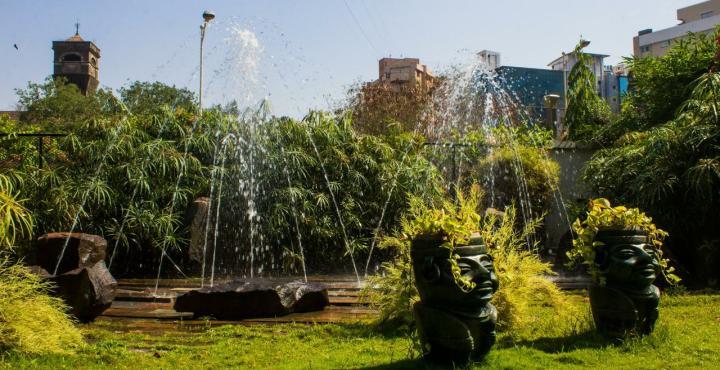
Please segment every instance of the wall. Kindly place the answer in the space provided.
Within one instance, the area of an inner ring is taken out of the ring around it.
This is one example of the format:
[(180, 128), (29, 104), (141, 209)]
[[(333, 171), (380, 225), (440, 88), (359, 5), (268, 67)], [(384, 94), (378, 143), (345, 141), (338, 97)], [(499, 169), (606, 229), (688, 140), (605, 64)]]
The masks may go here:
[(568, 219), (566, 210), (561, 208), (560, 202), (567, 204), (582, 204), (592, 196), (581, 180), (583, 166), (597, 149), (578, 147), (573, 142), (564, 142), (551, 149), (548, 154), (550, 158), (556, 161), (560, 165), (559, 196), (556, 192), (555, 200), (551, 209), (545, 219), (546, 247), (551, 255), (564, 254), (564, 250), (559, 248), (562, 238), (569, 232), (570, 225), (575, 219)]

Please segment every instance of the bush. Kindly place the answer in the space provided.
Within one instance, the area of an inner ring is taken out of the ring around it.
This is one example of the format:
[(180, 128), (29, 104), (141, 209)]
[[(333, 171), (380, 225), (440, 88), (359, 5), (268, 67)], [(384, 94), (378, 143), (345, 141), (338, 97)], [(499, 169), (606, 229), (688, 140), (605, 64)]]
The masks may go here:
[[(515, 207), (510, 205), (501, 216), (491, 213), (481, 217), (477, 228), (488, 247), (489, 253), (493, 256), (495, 269), (500, 281), (500, 288), (495, 294), (492, 301), (498, 309), (498, 328), (508, 332), (525, 329), (538, 324), (530, 307), (533, 302), (542, 301), (556, 309), (558, 319), (564, 320), (573, 314), (566, 307), (564, 294), (544, 276), (552, 273), (550, 265), (541, 261), (534, 251), (535, 246), (527, 244), (528, 238), (538, 226), (538, 221), (532, 221), (524, 225), (523, 229), (518, 231)], [(414, 283), (410, 253), (410, 240), (407, 235), (412, 235), (414, 217), (426, 207), (418, 206), (409, 213), (403, 222), (403, 229), (397, 232), (397, 235), (384, 238), (381, 247), (392, 249), (396, 254), (395, 260), (382, 264), (384, 274), (371, 277), (362, 294), (380, 311), (379, 324), (412, 325), (412, 306), (419, 298)], [(480, 198), (473, 200), (473, 192), (467, 202), (480, 202)], [(476, 191), (474, 197), (480, 196)]]
[(47, 296), (49, 285), (20, 263), (13, 263), (6, 257), (0, 257), (0, 351), (16, 351), (22, 353), (36, 354), (53, 353), (72, 353), (84, 344), (83, 337), (70, 318), (66, 313), (66, 307), (61, 299)]
[(584, 180), (591, 185), (597, 194), (644, 210), (655, 219), (659, 226), (669, 231), (670, 237), (667, 243), (669, 253), (684, 280), (699, 285), (720, 285), (720, 278), (715, 267), (720, 261), (720, 234), (717, 226), (720, 222), (717, 210), (720, 206), (720, 109), (720, 75), (715, 72), (708, 72), (693, 83), (690, 98), (681, 106), (678, 116), (673, 120), (644, 132), (629, 133), (616, 142), (615, 146), (597, 152), (584, 170)]
[(674, 43), (672, 48), (662, 57), (627, 58), (625, 61), (630, 70), (630, 85), (627, 93), (622, 100), (622, 112), (618, 120), (602, 128), (594, 137), (605, 146), (610, 145), (628, 133), (649, 130), (674, 119), (679, 108), (689, 97), (692, 89), (688, 87), (711, 67), (716, 52), (715, 35), (697, 34), (689, 34), (688, 36)]
[[(300, 272), (301, 242), (307, 267), (314, 271), (337, 272), (350, 267), (350, 252), (355, 257), (357, 270), (362, 273), (377, 236), (396, 225), (407, 203), (407, 193), (424, 197), (433, 197), (439, 182), (437, 170), (421, 155), (420, 138), (409, 134), (380, 137), (356, 133), (350, 114), (335, 115), (319, 112), (312, 112), (302, 120), (257, 116), (241, 127), (236, 135), (244, 140), (228, 140), (219, 151), (218, 165), (225, 161), (223, 173), (216, 173), (212, 204), (217, 204), (220, 184), (240, 184), (240, 191), (222, 191), (221, 204), (227, 205), (219, 215), (214, 215), (211, 224), (219, 222), (221, 233), (217, 246), (230, 245), (238, 250), (228, 249), (217, 256), (230, 273), (246, 273), (250, 267), (248, 258), (251, 252), (256, 261), (276, 261), (262, 265), (264, 271), (270, 269)], [(371, 263), (383, 257), (374, 251)], [(254, 233), (255, 245), (245, 236)]]

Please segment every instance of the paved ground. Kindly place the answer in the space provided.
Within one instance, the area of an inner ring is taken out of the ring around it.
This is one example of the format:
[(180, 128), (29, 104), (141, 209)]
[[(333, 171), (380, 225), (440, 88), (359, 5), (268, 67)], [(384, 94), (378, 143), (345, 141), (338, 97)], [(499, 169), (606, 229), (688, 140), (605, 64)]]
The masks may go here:
[[(176, 297), (180, 294), (200, 287), (200, 279), (174, 279), (160, 280), (156, 291), (155, 286), (155, 281), (148, 279), (119, 279), (116, 298), (111, 307), (105, 311), (99, 319), (107, 321), (116, 321), (125, 320), (129, 322), (146, 320), (157, 321), (159, 326), (188, 325), (216, 325), (230, 323), (225, 321), (211, 320), (194, 320), (191, 312), (178, 312), (172, 309)], [(307, 281), (323, 283), (327, 286), (330, 303), (323, 311), (303, 313), (296, 313), (279, 317), (247, 319), (241, 321), (246, 324), (259, 323), (285, 323), (289, 322), (308, 323), (352, 322), (372, 318), (376, 312), (360, 300), (359, 293), (364, 285), (351, 276), (338, 275), (330, 276), (309, 276)], [(271, 279), (276, 282), (291, 280), (291, 278)]]
[[(193, 318), (193, 314), (188, 312), (178, 312), (172, 309), (176, 297), (180, 294), (200, 287), (200, 279), (162, 279), (155, 290), (155, 279), (119, 279), (117, 296), (111, 307), (97, 319), (121, 330), (161, 331), (175, 329), (190, 330), (228, 324), (240, 324), (244, 325), (282, 323), (326, 323), (353, 322), (372, 319), (378, 313), (363, 302), (359, 295), (364, 283), (358, 283), (354, 276), (340, 275), (317, 275), (308, 277), (308, 281), (322, 283), (327, 286), (330, 303), (323, 311), (304, 313), (296, 313), (279, 317), (249, 319), (238, 321), (207, 320)], [(548, 277), (563, 289), (585, 289), (589, 280), (584, 277), (559, 275)], [(278, 283), (294, 279), (292, 278), (269, 279)]]

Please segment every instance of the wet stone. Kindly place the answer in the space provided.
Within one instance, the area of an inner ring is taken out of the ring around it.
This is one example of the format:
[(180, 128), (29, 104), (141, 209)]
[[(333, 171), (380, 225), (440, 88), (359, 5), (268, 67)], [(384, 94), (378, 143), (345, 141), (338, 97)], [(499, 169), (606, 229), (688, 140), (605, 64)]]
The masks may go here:
[[(62, 298), (70, 308), (70, 312), (81, 322), (88, 322), (93, 320), (112, 304), (117, 288), (117, 283), (106, 266), (104, 260), (106, 255), (107, 241), (100, 236), (80, 233), (59, 232), (44, 235), (39, 238), (36, 245), (36, 265), (31, 267), (31, 271), (52, 283), (51, 293), (55, 296)], [(57, 262), (62, 254), (62, 259), (58, 266)], [(53, 274), (57, 265), (57, 276)], [(67, 243), (64, 253), (62, 251)]]
[[(91, 267), (97, 263), (105, 260), (107, 247), (107, 241), (100, 236), (96, 235), (81, 233), (59, 232), (55, 232), (46, 234), (38, 238), (35, 248), (35, 263), (47, 271), (53, 273), (57, 267), (57, 273), (59, 274), (82, 267)], [(59, 266), (56, 264), (62, 253), (62, 260)], [(63, 254), (63, 247), (65, 250)]]
[(295, 312), (306, 312), (323, 310), (329, 303), (326, 287), (322, 284), (298, 282), (292, 282), (278, 285), (268, 282), (249, 282), (237, 280), (211, 287), (203, 288), (186, 293), (177, 297), (174, 307), (177, 312), (193, 312), (196, 317), (212, 316), (218, 319), (225, 319), (232, 320), (236, 319), (283, 316)]
[(210, 200), (208, 197), (200, 197), (193, 202), (188, 209), (186, 216), (186, 224), (189, 225), (190, 237), (188, 248), (188, 257), (194, 262), (202, 263), (206, 247), (206, 240), (213, 241), (213, 230), (206, 234), (207, 220), (209, 214)]

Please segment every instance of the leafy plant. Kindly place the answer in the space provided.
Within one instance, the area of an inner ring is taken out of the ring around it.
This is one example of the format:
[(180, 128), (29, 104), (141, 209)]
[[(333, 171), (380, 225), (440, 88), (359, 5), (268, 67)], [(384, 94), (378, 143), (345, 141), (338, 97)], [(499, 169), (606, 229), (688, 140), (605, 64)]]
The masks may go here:
[(457, 262), (460, 257), (454, 252), (454, 248), (459, 245), (466, 245), (473, 233), (478, 231), (481, 217), (477, 212), (479, 202), (482, 197), (480, 187), (476, 185), (471, 188), (467, 197), (460, 191), (457, 195), (457, 203), (445, 199), (440, 208), (429, 208), (416, 199), (411, 202), (410, 212), (411, 218), (403, 220), (402, 227), (404, 236), (409, 240), (426, 237), (435, 238), (441, 238), (442, 242), (438, 247), (448, 249), (450, 255), (449, 260), (452, 274), (456, 283), (463, 291), (468, 292), (475, 288), (475, 283), (463, 276)]
[(12, 263), (7, 256), (0, 256), (0, 353), (10, 351), (26, 354), (72, 353), (84, 345), (84, 340), (79, 330), (66, 313), (66, 306), (60, 298), (52, 297), (48, 295), (49, 284), (20, 263)]
[(21, 200), (17, 200), (17, 193), (14, 189), (14, 183), (10, 177), (0, 174), (0, 252), (4, 249), (12, 249), (15, 245), (16, 241), (18, 237), (28, 237), (32, 235), (33, 225), (33, 219), (31, 214), (23, 205)]
[(604, 286), (605, 282), (595, 262), (596, 249), (604, 245), (602, 241), (594, 240), (600, 230), (635, 229), (647, 234), (648, 242), (653, 248), (661, 268), (663, 274), (667, 281), (674, 284), (681, 280), (673, 273), (674, 268), (669, 265), (669, 260), (662, 258), (662, 249), (663, 241), (669, 234), (658, 228), (652, 223), (652, 219), (636, 208), (628, 208), (624, 206), (612, 207), (607, 199), (600, 198), (589, 201), (589, 208), (585, 220), (578, 219), (572, 224), (576, 237), (573, 241), (573, 248), (567, 254), (571, 263), (581, 261), (588, 266), (590, 275), (595, 282)]
[[(425, 205), (415, 199), (402, 223), (402, 229), (394, 234), (383, 238), (381, 247), (395, 251), (395, 259), (382, 265), (383, 274), (371, 277), (362, 293), (380, 312), (380, 323), (410, 324), (412, 320), (412, 306), (419, 298), (414, 283), (410, 253), (411, 235), (421, 235), (427, 231), (458, 230), (461, 237), (467, 237), (467, 230), (474, 230), (480, 233), (494, 261), (494, 267), (500, 281), (500, 290), (494, 294), (493, 302), (498, 309), (499, 327), (503, 330), (512, 331), (531, 328), (541, 330), (551, 327), (553, 323), (539, 322), (531, 307), (534, 302), (542, 301), (555, 308), (557, 320), (569, 320), (576, 312), (567, 308), (565, 296), (546, 276), (552, 273), (550, 265), (541, 261), (534, 252), (534, 246), (527, 246), (528, 235), (534, 232), (540, 223), (535, 219), (520, 230), (515, 229), (518, 223), (515, 207), (511, 205), (500, 215), (489, 212), (480, 217), (478, 211), (481, 201), (479, 188), (475, 187), (466, 195), (461, 195), (462, 205), (449, 204), (450, 212), (441, 209), (433, 210), (432, 205)], [(418, 213), (424, 215), (420, 222), (416, 222)], [(461, 212), (466, 216), (457, 216)]]
[(567, 105), (564, 119), (564, 123), (568, 130), (568, 136), (571, 140), (584, 141), (591, 139), (599, 128), (610, 123), (610, 109), (606, 102), (598, 95), (595, 75), (590, 69), (592, 62), (587, 54), (583, 53), (581, 43), (579, 43), (574, 51), (577, 61), (569, 73), (568, 78)]
[[(532, 332), (549, 331), (559, 323), (568, 323), (579, 319), (583, 315), (577, 310), (571, 308), (568, 304), (566, 295), (548, 277), (554, 274), (549, 263), (543, 262), (535, 252), (537, 245), (528, 245), (528, 241), (541, 225), (541, 218), (534, 218), (523, 224), (518, 221), (517, 208), (511, 204), (501, 213), (487, 212), (482, 219), (480, 233), (490, 252), (501, 287), (493, 296), (493, 302), (498, 311), (498, 327), (514, 336), (527, 329)], [(540, 320), (532, 306), (537, 302), (541, 302), (548, 307), (552, 307), (555, 314), (555, 320)], [(522, 225), (518, 231), (518, 224)]]
[[(642, 73), (636, 75), (636, 86), (643, 87), (632, 100), (638, 105), (622, 113), (631, 121), (636, 114), (648, 114), (640, 122), (643, 126), (627, 126), (613, 145), (595, 153), (584, 169), (583, 179), (595, 193), (647, 211), (656, 220), (664, 225), (670, 233), (667, 244), (667, 249), (686, 281), (698, 286), (720, 284), (720, 276), (715, 267), (720, 261), (720, 233), (717, 226), (720, 221), (717, 210), (720, 204), (720, 118), (717, 113), (720, 108), (720, 78), (718, 73), (710, 70), (718, 63), (711, 60), (717, 49), (708, 36), (693, 36), (673, 48), (667, 57), (640, 62)], [(660, 85), (657, 81), (666, 81), (668, 85)], [(655, 121), (660, 119), (671, 119), (666, 122)]]

